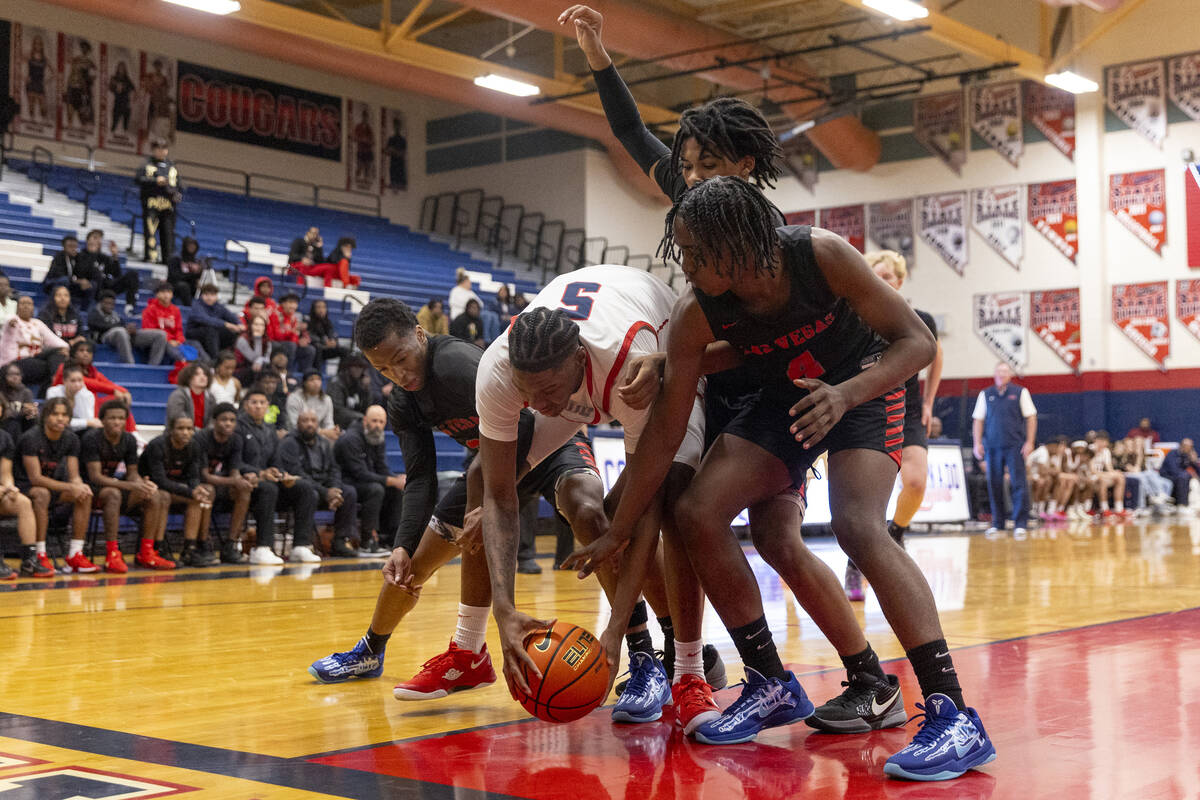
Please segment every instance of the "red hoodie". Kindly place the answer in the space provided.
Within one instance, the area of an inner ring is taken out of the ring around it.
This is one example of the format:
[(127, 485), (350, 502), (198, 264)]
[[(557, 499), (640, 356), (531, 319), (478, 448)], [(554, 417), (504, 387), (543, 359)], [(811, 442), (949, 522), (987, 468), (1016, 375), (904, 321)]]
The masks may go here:
[[(116, 391), (127, 391), (123, 387), (112, 382), (97, 369), (94, 364), (86, 368), (84, 374), (85, 387), (98, 396), (104, 395), (109, 396), (115, 395)], [(52, 385), (60, 385), (62, 382), (63, 364), (59, 364), (52, 381)]]
[(281, 307), (276, 309), (276, 313), (271, 316), (268, 325), (268, 338), (272, 341), (282, 341), (300, 343), (300, 327), (303, 321), (299, 314), (287, 314)]
[[(255, 280), (254, 287), (254, 296), (262, 297), (265, 302), (265, 306), (268, 316), (268, 321), (272, 320), (276, 314), (279, 307), (272, 297), (262, 295), (259, 290), (264, 284), (269, 285), (273, 288), (273, 282), (268, 276), (261, 276)], [(243, 320), (248, 326), (250, 317), (250, 302), (248, 300), (243, 309)]]
[(142, 328), (151, 330), (160, 329), (167, 331), (167, 340), (173, 344), (182, 344), (185, 340), (180, 309), (172, 303), (164, 308), (156, 297), (146, 307), (142, 316)]

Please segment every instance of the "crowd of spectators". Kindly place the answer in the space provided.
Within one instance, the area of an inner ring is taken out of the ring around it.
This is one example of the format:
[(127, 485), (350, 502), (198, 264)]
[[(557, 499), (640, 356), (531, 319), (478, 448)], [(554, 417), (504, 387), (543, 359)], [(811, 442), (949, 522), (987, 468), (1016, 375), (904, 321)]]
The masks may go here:
[(484, 347), (494, 341), (507, 326), (508, 321), (527, 306), (528, 300), (520, 293), (513, 293), (507, 285), (501, 284), (497, 289), (491, 302), (486, 304), (474, 290), (470, 274), (463, 267), (456, 271), (456, 284), (450, 290), (447, 300), (436, 297), (432, 298), (417, 313), (418, 325), (429, 334), (449, 334)]

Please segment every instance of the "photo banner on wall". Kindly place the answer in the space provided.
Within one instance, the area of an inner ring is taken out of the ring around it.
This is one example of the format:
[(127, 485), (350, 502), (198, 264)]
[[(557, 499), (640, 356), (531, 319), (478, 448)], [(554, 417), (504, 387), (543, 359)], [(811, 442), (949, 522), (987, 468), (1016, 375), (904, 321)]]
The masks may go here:
[(962, 90), (947, 93), (918, 97), (914, 102), (914, 136), (924, 147), (950, 167), (956, 174), (960, 174), (967, 157), (966, 144), (966, 117)]
[(150, 152), (150, 142), (156, 139), (174, 141), (177, 124), (177, 111), (179, 107), (177, 89), (177, 79), (180, 64), (174, 59), (161, 54), (142, 52), (140, 56), (140, 94), (145, 107), (135, 106), (135, 117), (144, 117), (145, 133), (141, 140), (141, 152)]
[(815, 147), (807, 137), (802, 135), (797, 135), (783, 145), (783, 162), (786, 167), (806, 189), (812, 193), (819, 179), (817, 151)]
[(1072, 161), (1075, 147), (1075, 96), (1068, 92), (1031, 81), (1026, 81), (1023, 86), (1025, 118), (1057, 149)]
[(788, 213), (784, 215), (785, 224), (800, 226), (805, 225), (812, 226), (816, 225), (816, 210), (802, 210)]
[(1168, 286), (1166, 281), (1112, 285), (1112, 319), (1117, 326), (1140, 350), (1157, 363), (1160, 369), (1166, 371), (1165, 360), (1170, 354), (1170, 330), (1167, 303)]
[(1185, 174), (1184, 178), (1185, 186), (1186, 224), (1187, 244), (1187, 263), (1190, 268), (1200, 268), (1200, 164), (1192, 163), (1185, 166)]
[(1168, 95), (1171, 101), (1191, 119), (1200, 121), (1200, 52), (1174, 56), (1167, 61), (1168, 81)]
[(1186, 329), (1200, 340), (1200, 279), (1180, 279), (1176, 285), (1176, 317), (1186, 328)]
[(1078, 227), (1076, 181), (1068, 180), (1029, 185), (1027, 207), (1030, 223), (1064, 255), (1074, 263), (1078, 252)]
[(819, 210), (819, 226), (837, 234), (861, 252), (865, 252), (865, 205), (855, 205), (827, 208)]
[(58, 33), (58, 73), (61, 77), (60, 86), (62, 96), (58, 108), (58, 136), (60, 140), (92, 147), (98, 146), (98, 112), (99, 46), (89, 38)]
[(910, 270), (915, 265), (913, 199), (872, 203), (868, 207), (868, 222), (867, 229), (868, 237), (878, 248), (896, 251), (903, 255)]
[[(106, 43), (100, 43), (100, 144), (101, 148), (130, 153), (139, 153), (139, 142), (145, 133), (147, 104), (140, 88), (140, 53), (127, 48)], [(142, 113), (135, 114), (135, 107)]]
[(11, 29), (11, 54), (9, 92), (22, 108), (12, 123), (11, 130), (14, 134), (51, 139), (56, 138), (58, 129), (58, 108), (61, 91), (57, 31), (13, 22)]
[(1081, 337), (1080, 292), (1078, 288), (1031, 292), (1031, 327), (1035, 334), (1069, 367), (1078, 375), (1081, 367)]
[(1167, 131), (1165, 63), (1159, 60), (1111, 66), (1105, 69), (1105, 93), (1107, 106), (1125, 123), (1157, 146), (1161, 147)]
[(379, 138), (378, 123), (380, 118), (375, 112), (375, 105), (353, 100), (346, 98), (345, 103), (346, 113), (345, 117), (347, 133), (346, 182), (346, 190), (373, 193), (378, 191), (379, 181), (379, 160), (377, 156), (377, 145)]
[(380, 181), (381, 193), (387, 191), (395, 193), (408, 190), (407, 154), (407, 126), (404, 112), (390, 108), (381, 108), (381, 130)]
[(968, 247), (965, 217), (967, 198), (963, 192), (941, 194), (918, 197), (920, 238), (936, 251), (943, 260), (961, 276), (968, 260)]
[(972, 129), (1011, 164), (1017, 166), (1023, 151), (1024, 142), (1022, 116), (1021, 81), (1008, 82), (972, 87), (970, 94), (970, 115)]
[[(340, 98), (191, 63), (178, 62), (178, 129), (184, 132), (336, 161), (341, 160), (342, 142), (342, 102)], [(153, 114), (151, 110), (151, 135), (155, 135)], [(374, 175), (371, 190), (375, 190)]]
[(1010, 365), (1016, 373), (1021, 373), (1028, 362), (1028, 336), (1027, 295), (1021, 292), (974, 294), (974, 331), (998, 357)]
[(1165, 189), (1165, 169), (1111, 175), (1109, 179), (1109, 209), (1124, 226), (1149, 248), (1161, 255), (1161, 249), (1166, 240)]
[(1014, 185), (976, 189), (971, 191), (972, 228), (1013, 267), (1019, 269), (1023, 253), (1024, 232), (1023, 186)]

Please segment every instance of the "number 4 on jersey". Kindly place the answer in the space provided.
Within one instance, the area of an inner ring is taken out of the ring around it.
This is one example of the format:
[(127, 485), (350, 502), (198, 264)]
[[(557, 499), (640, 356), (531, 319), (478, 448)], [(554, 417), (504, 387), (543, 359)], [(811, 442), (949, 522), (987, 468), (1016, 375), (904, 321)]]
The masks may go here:
[(824, 374), (824, 369), (816, 360), (809, 351), (805, 351), (790, 362), (788, 368), (788, 376), (790, 380), (796, 380), (804, 378), (809, 378), (814, 379), (819, 377)]
[(576, 282), (566, 285), (560, 305), (568, 312), (568, 316), (577, 321), (583, 321), (589, 319), (595, 298), (586, 296), (586, 294), (596, 294), (601, 290), (601, 284), (592, 282)]

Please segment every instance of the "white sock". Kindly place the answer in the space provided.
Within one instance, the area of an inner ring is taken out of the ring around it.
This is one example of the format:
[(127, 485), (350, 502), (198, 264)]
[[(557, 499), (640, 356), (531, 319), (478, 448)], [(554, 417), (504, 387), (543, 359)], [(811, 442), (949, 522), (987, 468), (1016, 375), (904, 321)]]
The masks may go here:
[(76, 539), (71, 539), (69, 543), (68, 556), (69, 557), (82, 553), (84, 545), (84, 540)]
[(46, 541), (37, 541), (35, 544), (37, 554), (46, 554)]
[(701, 678), (705, 678), (703, 659), (703, 641), (687, 642), (674, 641), (675, 652), (674, 673), (673, 682), (678, 682), (682, 675), (693, 675)]
[(1048, 513), (1052, 514), (1058, 512), (1058, 506), (1057, 501), (1051, 500), (1047, 502), (1046, 509)]
[(459, 603), (458, 619), (453, 641), (460, 648), (468, 649), (475, 653), (480, 653), (485, 643), (488, 617), (491, 607), (473, 607)]
[(1124, 511), (1124, 505), (1123, 498), (1118, 498), (1120, 499), (1115, 500), (1114, 505), (1115, 510), (1119, 513)]
[(1105, 499), (1101, 500), (1100, 505), (1100, 509), (1103, 513), (1109, 511), (1109, 504), (1106, 497)]

